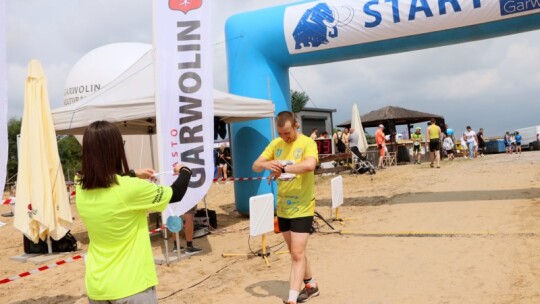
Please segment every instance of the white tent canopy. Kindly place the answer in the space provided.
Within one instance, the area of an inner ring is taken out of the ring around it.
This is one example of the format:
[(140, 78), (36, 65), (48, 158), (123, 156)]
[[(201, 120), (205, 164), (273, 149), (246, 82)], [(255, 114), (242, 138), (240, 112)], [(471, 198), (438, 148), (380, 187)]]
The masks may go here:
[[(123, 134), (155, 134), (155, 104), (153, 50), (150, 50), (123, 73), (100, 90), (75, 103), (58, 108), (52, 111), (55, 128), (59, 134), (82, 134), (87, 126), (95, 120), (106, 120), (117, 124)], [(270, 117), (274, 116), (274, 105), (272, 101), (239, 96), (214, 90), (214, 115), (227, 123)]]

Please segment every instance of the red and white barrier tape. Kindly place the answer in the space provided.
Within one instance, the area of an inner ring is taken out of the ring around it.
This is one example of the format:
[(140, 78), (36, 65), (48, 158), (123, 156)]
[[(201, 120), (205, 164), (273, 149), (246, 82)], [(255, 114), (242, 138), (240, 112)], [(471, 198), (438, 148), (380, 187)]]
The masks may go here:
[[(226, 178), (215, 178), (214, 177), (213, 182), (228, 181), (243, 181), (262, 180), (266, 180), (270, 177), (253, 177), (241, 178), (237, 178), (231, 177), (231, 178), (224, 179)], [(72, 196), (75, 196), (77, 192), (73, 191), (69, 194)], [(164, 173), (159, 173), (162, 174), (166, 174)], [(160, 174), (156, 174), (156, 176), (158, 175)]]
[(157, 228), (155, 229), (150, 231), (149, 234), (152, 234), (163, 230), (167, 228), (166, 226), (161, 226), (163, 227)]
[[(58, 261), (52, 264), (40, 267), (36, 269), (32, 270), (13, 276), (0, 280), (0, 284), (5, 284), (16, 280), (25, 277), (50, 269), (54, 268), (58, 266), (78, 260), (84, 257), (84, 254), (80, 255), (76, 255), (70, 258), (63, 260)], [(165, 226), (158, 228), (150, 231), (149, 234), (152, 234), (163, 230), (167, 227)]]
[(81, 259), (85, 256), (83, 255), (75, 255), (75, 256), (62, 260), (55, 262), (55, 263), (44, 266), (10, 277), (0, 280), (0, 284), (5, 284), (16, 280), (25, 277), (44, 271), (50, 269), (55, 268), (58, 266), (63, 265), (67, 263), (73, 262), (77, 260)]
[(266, 180), (270, 177), (256, 177), (240, 178), (236, 178), (232, 177), (230, 178), (226, 178), (228, 179), (222, 178), (217, 178), (213, 179), (213, 182), (226, 181), (243, 181), (260, 180)]

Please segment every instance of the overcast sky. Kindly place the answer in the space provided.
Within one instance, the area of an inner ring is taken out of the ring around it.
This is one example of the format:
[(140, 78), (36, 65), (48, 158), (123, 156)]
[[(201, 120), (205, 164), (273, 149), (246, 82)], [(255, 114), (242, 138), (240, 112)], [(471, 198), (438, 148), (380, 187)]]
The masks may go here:
[[(476, 130), (483, 126), (487, 136), (499, 136), (508, 130), (540, 124), (540, 31), (525, 33), (481, 41), (398, 54), (291, 69), (291, 89), (306, 92), (312, 101), (307, 107), (336, 109), (334, 124), (350, 119), (352, 103), (357, 103), (361, 114), (389, 105), (403, 107), (444, 116), (449, 126), (460, 132), (469, 124)], [(52, 109), (62, 106), (64, 84), (73, 65), (86, 53), (103, 45), (120, 42), (152, 42), (151, 0), (94, 0), (90, 1), (74, 0), (7, 0), (7, 43), (9, 99), (8, 117), (22, 117), (23, 89), (29, 59), (40, 59), (48, 78), (49, 94)], [(237, 13), (298, 1), (274, 0), (213, 0), (215, 88), (227, 91), (224, 25), (227, 18)]]

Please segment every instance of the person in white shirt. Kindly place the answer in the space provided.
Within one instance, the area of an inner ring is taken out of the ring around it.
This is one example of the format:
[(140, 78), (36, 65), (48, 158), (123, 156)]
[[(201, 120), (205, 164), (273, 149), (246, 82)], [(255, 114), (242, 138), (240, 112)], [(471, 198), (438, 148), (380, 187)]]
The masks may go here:
[(474, 146), (477, 141), (476, 136), (476, 132), (472, 130), (473, 129), (469, 126), (467, 126), (466, 129), (467, 129), (464, 133), (464, 135), (466, 139), (467, 146), (469, 151), (469, 155), (470, 159), (473, 159), (475, 155), (475, 148)]
[(460, 139), (460, 143), (462, 150), (462, 154), (464, 158), (467, 158), (468, 151), (467, 151), (468, 149), (466, 140), (466, 136), (464, 134)]
[(452, 139), (451, 136), (445, 136), (445, 138), (443, 142), (443, 148), (446, 152), (449, 160), (453, 160), (454, 158), (453, 147), (454, 149), (454, 144)]

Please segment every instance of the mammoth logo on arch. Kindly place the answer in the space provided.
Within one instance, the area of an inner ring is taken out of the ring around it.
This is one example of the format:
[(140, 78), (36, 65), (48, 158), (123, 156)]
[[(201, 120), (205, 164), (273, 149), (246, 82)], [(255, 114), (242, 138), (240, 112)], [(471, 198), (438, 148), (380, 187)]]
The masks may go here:
[(338, 7), (330, 6), (326, 2), (322, 2), (305, 10), (298, 22), (292, 34), (295, 44), (294, 48), (298, 50), (307, 47), (318, 47), (323, 44), (328, 44), (330, 39), (337, 38), (339, 34), (339, 27), (343, 27), (350, 23), (354, 16), (354, 9), (347, 5)]
[(169, 8), (172, 10), (176, 10), (181, 11), (185, 14), (192, 10), (196, 10), (202, 6), (202, 0), (169, 0)]

